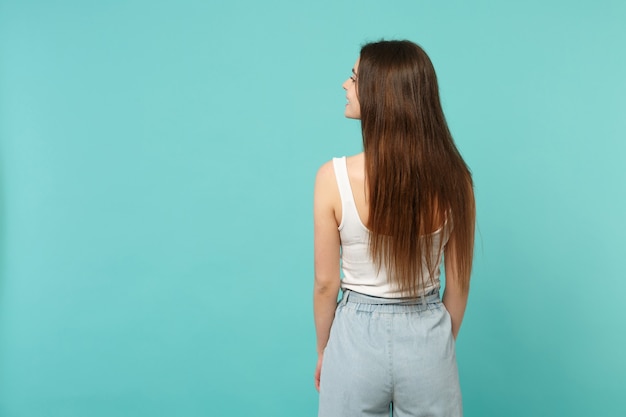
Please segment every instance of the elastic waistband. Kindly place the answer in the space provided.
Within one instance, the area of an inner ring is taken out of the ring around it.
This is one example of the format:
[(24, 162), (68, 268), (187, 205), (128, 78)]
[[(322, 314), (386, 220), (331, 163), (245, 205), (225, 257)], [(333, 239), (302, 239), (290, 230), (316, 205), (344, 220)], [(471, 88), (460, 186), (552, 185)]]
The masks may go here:
[(360, 293), (350, 290), (344, 290), (342, 296), (340, 303), (344, 305), (348, 303), (380, 305), (410, 305), (431, 304), (440, 302), (439, 289), (434, 289), (434, 290), (417, 298), (408, 299), (402, 298), (385, 298), (372, 296)]

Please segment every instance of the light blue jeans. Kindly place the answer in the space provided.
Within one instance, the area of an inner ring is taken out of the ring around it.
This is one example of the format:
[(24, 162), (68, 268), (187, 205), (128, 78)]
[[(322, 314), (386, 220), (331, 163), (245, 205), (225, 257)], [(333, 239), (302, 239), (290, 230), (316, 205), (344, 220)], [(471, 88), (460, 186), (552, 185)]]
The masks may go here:
[(321, 373), (319, 407), (319, 417), (343, 417), (370, 416), (389, 417), (391, 410), (393, 417), (462, 417), (462, 405), (455, 351), (455, 344), (451, 331), (451, 320), (437, 293), (430, 294), (420, 299), (408, 301), (373, 297), (350, 291), (345, 291), (337, 307), (328, 343), (324, 353)]

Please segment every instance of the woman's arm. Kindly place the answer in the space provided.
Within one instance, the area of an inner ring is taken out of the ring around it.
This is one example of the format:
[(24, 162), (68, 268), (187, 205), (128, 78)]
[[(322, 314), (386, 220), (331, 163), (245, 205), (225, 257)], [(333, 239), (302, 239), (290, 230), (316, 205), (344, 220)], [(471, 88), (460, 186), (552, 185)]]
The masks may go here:
[(453, 242), (449, 242), (445, 249), (444, 259), (445, 265), (445, 288), (443, 296), (443, 303), (451, 316), (452, 324), (452, 333), (455, 340), (456, 340), (464, 315), (468, 299), (469, 292), (462, 289), (458, 275), (457, 264), (457, 260)]
[(315, 268), (314, 291), (314, 315), (317, 340), (318, 363), (315, 375), (317, 389), (319, 390), (319, 380), (323, 353), (329, 338), (330, 330), (334, 317), (340, 285), (339, 260), (340, 256), (340, 240), (334, 206), (339, 197), (332, 161), (323, 165), (318, 172), (316, 180), (314, 198), (314, 264)]

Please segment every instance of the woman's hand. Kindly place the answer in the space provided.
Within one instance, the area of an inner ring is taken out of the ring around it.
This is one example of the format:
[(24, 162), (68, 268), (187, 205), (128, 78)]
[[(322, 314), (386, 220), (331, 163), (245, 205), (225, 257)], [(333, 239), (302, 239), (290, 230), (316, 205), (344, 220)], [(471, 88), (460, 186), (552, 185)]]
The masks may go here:
[(316, 390), (319, 392), (320, 388), (321, 369), (323, 360), (323, 353), (322, 353), (318, 355), (318, 359), (314, 377)]

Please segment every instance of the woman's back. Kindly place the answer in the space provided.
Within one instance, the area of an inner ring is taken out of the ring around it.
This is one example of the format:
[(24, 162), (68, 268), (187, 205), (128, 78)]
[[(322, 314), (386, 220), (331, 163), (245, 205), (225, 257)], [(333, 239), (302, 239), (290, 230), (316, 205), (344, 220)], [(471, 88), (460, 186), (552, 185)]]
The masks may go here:
[[(363, 225), (368, 225), (369, 219), (369, 209), (365, 176), (365, 166), (364, 153), (362, 152), (357, 155), (346, 157), (346, 165), (355, 205), (360, 219)], [(444, 225), (445, 218), (435, 209), (436, 218), (433, 224), (440, 225), (427, 231), (423, 230), (419, 234), (426, 234), (435, 232)], [(337, 224), (341, 224), (341, 218), (342, 212), (341, 201), (337, 198), (335, 209)]]
[[(448, 239), (450, 230), (447, 224), (442, 220), (438, 228), (429, 232), (433, 247), (424, 255), (433, 257), (428, 262), (424, 261), (418, 275), (413, 278), (420, 285), (416, 294), (412, 294), (405, 291), (390, 278), (386, 264), (376, 265), (372, 258), (369, 246), (370, 232), (367, 226), (369, 210), (365, 176), (364, 157), (362, 153), (351, 157), (333, 159), (333, 167), (339, 198), (335, 196), (334, 203), (335, 220), (341, 237), (341, 265), (343, 276), (341, 287), (344, 291), (350, 290), (377, 297), (394, 298), (403, 298), (420, 296), (440, 290), (440, 265), (444, 249)], [(430, 271), (427, 265), (435, 265)]]

